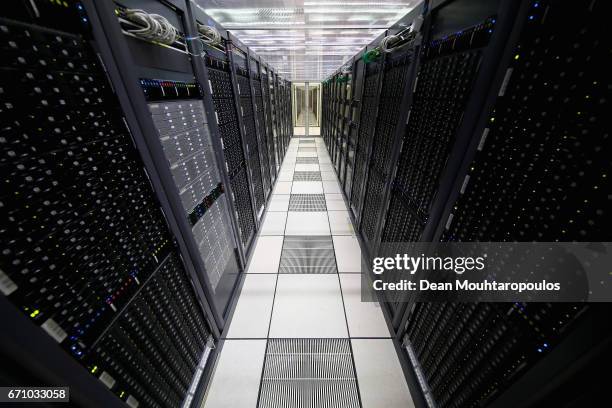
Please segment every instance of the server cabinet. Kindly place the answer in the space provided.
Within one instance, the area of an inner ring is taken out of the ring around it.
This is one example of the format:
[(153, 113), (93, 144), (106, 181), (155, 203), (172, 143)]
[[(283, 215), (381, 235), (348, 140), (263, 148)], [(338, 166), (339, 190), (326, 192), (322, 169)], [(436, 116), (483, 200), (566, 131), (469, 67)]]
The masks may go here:
[(271, 93), (270, 86), (270, 78), (269, 69), (266, 64), (261, 64), (261, 78), (263, 113), (265, 121), (265, 128), (267, 144), (267, 152), (269, 160), (269, 167), (272, 184), (276, 180), (277, 172), (277, 165), (278, 161), (276, 154), (274, 135), (274, 129), (272, 115)]
[[(114, 55), (107, 65), (117, 65), (121, 81), (126, 88), (127, 96), (122, 103), (131, 105), (137, 117), (127, 119), (142, 129), (144, 146), (154, 157), (156, 171), (163, 175), (164, 187), (183, 238), (189, 255), (193, 260), (220, 327), (224, 326), (224, 317), (235, 287), (241, 263), (234, 232), (233, 202), (225, 192), (235, 195), (232, 186), (228, 187), (222, 158), (215, 151), (213, 140), (217, 115), (212, 110), (210, 87), (204, 87), (195, 66), (201, 63), (202, 53), (201, 43), (187, 40), (196, 36), (192, 31), (195, 24), (184, 3), (162, 3), (154, 1), (127, 0), (113, 6), (97, 4)], [(138, 26), (129, 16), (131, 11), (136, 9), (162, 16), (179, 31), (174, 43), (163, 46), (130, 33)]]
[(353, 58), (351, 66), (351, 92), (349, 113), (348, 120), (345, 175), (344, 184), (344, 192), (346, 197), (350, 199), (352, 193), (353, 175), (355, 164), (355, 157), (360, 120), (360, 114), (363, 86), (363, 63), (361, 52)]
[[(3, 168), (8, 174), (2, 200), (3, 219), (1, 267), (2, 313), (16, 328), (2, 335), (3, 347), (25, 357), (19, 364), (38, 381), (71, 385), (75, 403), (90, 404), (175, 407), (191, 400), (190, 386), (197, 383), (213, 346), (212, 334), (218, 335), (217, 325), (207, 304), (198, 275), (179, 238), (179, 230), (158, 174), (148, 168), (149, 155), (142, 152), (137, 127), (131, 126), (129, 109), (119, 103), (122, 89), (99, 58), (108, 51), (105, 37), (100, 36), (99, 16), (91, 3), (64, 2), (40, 4), (35, 10), (29, 2), (16, 2), (0, 21), (3, 46), (1, 86), (5, 101), (2, 107)], [(155, 337), (144, 337), (148, 331), (155, 331)]]
[(363, 65), (364, 86), (363, 86), (360, 117), (360, 123), (355, 154), (355, 164), (352, 191), (350, 202), (350, 207), (358, 226), (361, 224), (363, 203), (365, 195), (365, 182), (369, 165), (369, 159), (373, 134), (376, 123), (376, 119), (378, 112), (380, 89), (382, 85), (382, 71), (383, 61), (382, 60), (374, 61)]
[(260, 164), (264, 194), (264, 199), (268, 198), (271, 191), (271, 179), (266, 127), (265, 110), (262, 93), (261, 71), (259, 58), (255, 58), (251, 56), (249, 60), (249, 68), (250, 74), (254, 113), (255, 122), (257, 135), (258, 149), (260, 156)]
[(229, 33), (230, 42), (228, 48), (230, 64), (237, 102), (238, 122), (242, 135), (245, 157), (246, 158), (245, 165), (250, 183), (251, 199), (253, 206), (253, 210), (256, 220), (256, 228), (258, 228), (259, 222), (263, 213), (265, 202), (263, 179), (261, 169), (261, 161), (259, 155), (259, 147), (257, 131), (255, 123), (254, 109), (252, 95), (252, 89), (250, 81), (250, 74), (248, 50), (235, 38)]
[[(491, 69), (491, 84), (480, 92), (475, 84), (467, 105), (480, 97), (482, 106), (473, 113), (464, 107), (463, 122), (471, 121), (471, 127), (459, 126), (455, 133), (455, 144), (445, 141), (448, 159), (438, 179), (412, 183), (413, 190), (423, 192), (422, 203), (431, 200), (429, 183), (438, 184), (438, 193), (431, 206), (429, 220), (422, 233), (437, 241), (609, 241), (610, 235), (603, 226), (608, 218), (603, 206), (612, 188), (606, 180), (610, 165), (603, 152), (610, 149), (609, 138), (600, 130), (609, 128), (609, 120), (603, 112), (605, 78), (598, 68), (605, 65), (606, 47), (598, 35), (605, 27), (599, 2), (578, 5), (555, 1), (527, 1), (519, 3), (501, 3), (494, 18), (493, 34), (504, 38), (498, 44), (494, 36), (488, 40), (498, 48), (490, 68), (483, 59), (479, 70)], [(433, 402), (438, 406), (517, 406), (535, 404), (556, 405), (575, 400), (586, 406), (594, 403), (598, 391), (586, 393), (577, 383), (579, 377), (592, 376), (587, 370), (603, 355), (610, 340), (609, 309), (606, 305), (547, 303), (483, 304), (438, 304), (410, 303), (401, 327), (408, 352), (419, 365)], [(432, 31), (436, 31), (436, 20), (454, 9), (451, 3), (432, 10)], [(440, 149), (431, 147), (423, 157), (436, 165)], [(414, 146), (413, 153), (425, 151)], [(471, 363), (467, 368), (463, 362), (467, 358)], [(572, 30), (565, 29), (571, 21)]]

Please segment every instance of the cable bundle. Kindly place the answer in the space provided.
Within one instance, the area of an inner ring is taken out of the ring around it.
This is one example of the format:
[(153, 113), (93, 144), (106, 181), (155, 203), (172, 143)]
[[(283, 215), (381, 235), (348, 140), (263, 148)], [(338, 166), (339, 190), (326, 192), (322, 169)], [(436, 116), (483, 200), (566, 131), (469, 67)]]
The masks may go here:
[(202, 42), (208, 45), (212, 46), (217, 45), (221, 43), (221, 36), (217, 30), (214, 27), (198, 24), (198, 31), (200, 35), (199, 37)]
[(396, 51), (408, 45), (412, 45), (413, 42), (420, 30), (423, 24), (423, 20), (422, 16), (418, 16), (414, 21), (412, 25), (408, 28), (400, 32), (395, 35), (390, 35), (386, 37), (381, 40), (380, 47), (383, 52), (388, 53)]
[(139, 9), (126, 9), (124, 12), (126, 18), (135, 23), (143, 25), (143, 28), (131, 29), (127, 29), (126, 31), (136, 36), (147, 40), (154, 41), (168, 45), (172, 44), (177, 40), (178, 32), (176, 28), (163, 16), (156, 14), (151, 14)]

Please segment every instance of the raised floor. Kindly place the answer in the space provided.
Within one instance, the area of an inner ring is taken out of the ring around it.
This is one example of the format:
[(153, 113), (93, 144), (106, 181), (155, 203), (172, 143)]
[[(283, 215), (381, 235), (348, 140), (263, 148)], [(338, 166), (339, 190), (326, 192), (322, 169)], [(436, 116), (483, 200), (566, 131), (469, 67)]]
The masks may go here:
[(360, 248), (338, 181), (322, 138), (292, 138), (262, 224), (227, 333), (220, 345), (221, 349), (203, 404), (204, 408), (237, 407), (322, 407), (407, 408), (414, 407), (380, 304), (361, 302), (360, 283)]

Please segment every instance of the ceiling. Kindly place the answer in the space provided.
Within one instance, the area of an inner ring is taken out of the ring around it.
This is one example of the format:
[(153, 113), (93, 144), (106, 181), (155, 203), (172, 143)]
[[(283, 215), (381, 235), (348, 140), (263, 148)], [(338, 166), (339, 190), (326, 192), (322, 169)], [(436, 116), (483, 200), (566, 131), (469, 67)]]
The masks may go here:
[(363, 0), (308, 1), (286, 0), (194, 0), (206, 13), (260, 56), (282, 76), (294, 82), (313, 81), (319, 82), (326, 78), (366, 45), (412, 9), (420, 0), (367, 1)]

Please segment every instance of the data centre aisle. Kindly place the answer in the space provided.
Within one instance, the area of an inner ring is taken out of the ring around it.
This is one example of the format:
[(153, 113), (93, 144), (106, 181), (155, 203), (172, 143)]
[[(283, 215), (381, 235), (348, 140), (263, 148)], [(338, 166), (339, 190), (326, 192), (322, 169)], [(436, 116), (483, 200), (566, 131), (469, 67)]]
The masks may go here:
[(338, 181), (322, 138), (292, 138), (281, 169), (245, 278), (203, 405), (207, 408), (232, 407), (279, 407), (412, 407), (413, 403), (379, 303), (361, 303), (360, 286), (360, 249)]

